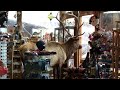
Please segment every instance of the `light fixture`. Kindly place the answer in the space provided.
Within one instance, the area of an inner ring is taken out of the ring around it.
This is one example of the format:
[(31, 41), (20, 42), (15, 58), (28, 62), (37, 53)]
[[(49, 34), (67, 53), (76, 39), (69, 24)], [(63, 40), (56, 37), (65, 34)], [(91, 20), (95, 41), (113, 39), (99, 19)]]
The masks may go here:
[(18, 15), (22, 14), (21, 13), (21, 11), (17, 11)]
[(49, 13), (48, 17), (50, 20), (50, 21), (54, 18), (55, 18), (52, 14), (52, 12), (50, 12), (50, 15)]

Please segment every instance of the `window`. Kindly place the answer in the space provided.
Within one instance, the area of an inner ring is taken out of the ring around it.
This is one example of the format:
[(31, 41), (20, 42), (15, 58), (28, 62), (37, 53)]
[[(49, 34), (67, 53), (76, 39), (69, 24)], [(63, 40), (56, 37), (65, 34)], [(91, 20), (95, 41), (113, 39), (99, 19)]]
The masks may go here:
[(92, 15), (85, 15), (87, 16), (82, 16), (82, 24), (84, 21), (84, 23), (82, 27), (82, 33), (84, 33), (85, 31), (85, 33), (82, 37), (82, 58), (84, 59), (85, 58), (88, 51), (89, 51), (89, 47), (88, 43), (89, 39), (88, 36), (89, 38), (89, 34), (93, 33), (95, 29), (95, 27), (90, 24), (89, 25), (89, 20), (91, 16), (94, 16)]

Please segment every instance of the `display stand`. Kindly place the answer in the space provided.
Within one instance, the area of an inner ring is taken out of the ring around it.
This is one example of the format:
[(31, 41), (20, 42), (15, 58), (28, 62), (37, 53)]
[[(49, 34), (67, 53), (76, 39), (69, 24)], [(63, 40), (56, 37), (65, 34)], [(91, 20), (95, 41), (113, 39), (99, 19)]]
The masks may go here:
[(55, 55), (57, 53), (53, 52), (49, 52), (43, 51), (38, 52), (34, 51), (35, 52), (25, 52), (24, 57), (24, 62), (23, 60), (24, 68), (24, 79), (51, 79), (54, 77), (50, 76), (51, 70), (49, 70), (50, 68), (50, 57), (51, 55)]
[[(7, 49), (8, 42), (8, 38), (6, 37), (9, 37), (5, 34), (0, 34), (0, 59), (3, 63), (4, 66), (7, 67), (7, 55), (8, 57), (7, 51), (8, 47)], [(7, 74), (0, 76), (0, 79), (7, 79)], [(7, 29), (5, 28), (0, 28), (1, 33), (3, 31), (5, 31), (6, 33)]]
[(119, 66), (120, 60), (119, 62), (120, 56), (120, 49), (119, 51), (120, 47), (120, 40), (119, 42), (120, 38), (120, 29), (118, 27), (118, 23), (119, 25), (120, 21), (116, 21), (116, 30), (113, 30), (113, 41), (112, 54), (112, 65), (113, 75), (112, 75), (114, 79), (119, 79), (120, 74), (119, 71)]

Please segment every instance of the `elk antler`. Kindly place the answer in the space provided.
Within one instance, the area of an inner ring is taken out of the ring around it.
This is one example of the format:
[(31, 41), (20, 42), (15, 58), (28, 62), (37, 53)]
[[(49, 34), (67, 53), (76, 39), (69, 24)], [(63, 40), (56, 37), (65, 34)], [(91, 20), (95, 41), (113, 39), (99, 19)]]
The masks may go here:
[(72, 35), (67, 31), (62, 22), (63, 21), (61, 21), (57, 18), (58, 14), (58, 12), (56, 17), (55, 17), (61, 24), (64, 30), (72, 37)]
[[(78, 26), (77, 30), (79, 30), (80, 28), (84, 24), (84, 22), (80, 25), (80, 23), (79, 23), (79, 18), (75, 15), (70, 13), (66, 13), (68, 15), (75, 18), (77, 20)], [(80, 36), (83, 35), (85, 32), (83, 34), (77, 36)], [(79, 25), (80, 25), (80, 26)]]
[[(75, 15), (70, 13), (64, 13), (65, 15), (73, 17), (77, 20), (78, 23), (78, 28), (77, 28), (79, 30), (79, 28), (84, 24), (84, 22), (81, 25), (79, 24), (79, 20), (78, 17)], [(57, 13), (56, 17), (55, 17), (61, 24), (64, 30), (72, 37), (72, 35), (66, 29), (63, 24), (62, 21), (59, 20), (57, 17), (58, 16), (58, 13)], [(77, 36), (80, 36), (83, 35), (85, 32), (84, 33)], [(80, 25), (80, 26), (79, 26)]]

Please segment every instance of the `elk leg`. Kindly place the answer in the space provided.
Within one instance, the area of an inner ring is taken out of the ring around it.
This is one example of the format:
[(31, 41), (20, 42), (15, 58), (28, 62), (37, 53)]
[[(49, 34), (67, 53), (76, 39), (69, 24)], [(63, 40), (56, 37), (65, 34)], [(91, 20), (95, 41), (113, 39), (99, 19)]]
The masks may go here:
[(60, 79), (61, 70), (60, 69), (60, 64), (56, 64), (56, 71), (57, 79)]
[(57, 67), (55, 65), (53, 68), (53, 76), (55, 80), (56, 78), (56, 72), (57, 74), (56, 70), (57, 72)]
[(61, 66), (59, 66), (59, 79), (62, 79), (61, 74), (62, 74), (61, 71)]
[(59, 67), (59, 79), (62, 79), (62, 64), (60, 62)]
[(55, 67), (55, 77), (56, 79), (60, 79), (60, 78), (61, 71), (59, 65), (58, 63)]
[(55, 67), (53, 67), (53, 77), (55, 80)]

